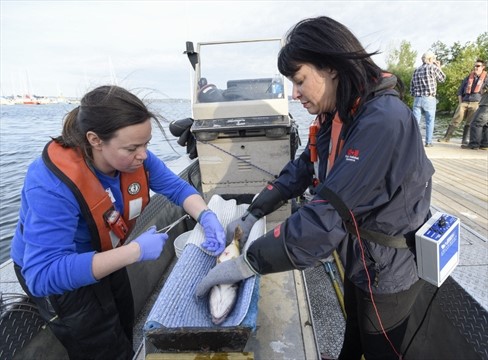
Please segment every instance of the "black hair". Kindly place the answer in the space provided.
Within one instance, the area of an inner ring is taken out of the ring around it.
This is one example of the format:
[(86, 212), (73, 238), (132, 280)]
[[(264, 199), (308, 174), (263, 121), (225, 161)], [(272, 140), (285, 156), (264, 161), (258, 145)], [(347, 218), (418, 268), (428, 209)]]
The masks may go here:
[(383, 70), (372, 61), (371, 57), (379, 52), (368, 53), (349, 29), (340, 23), (328, 17), (322, 16), (314, 18), (305, 19), (299, 22), (287, 33), (283, 47), (280, 51), (278, 58), (278, 69), (285, 77), (292, 77), (299, 69), (301, 65), (305, 63), (313, 65), (320, 70), (329, 69), (337, 71), (339, 80), (338, 85), (336, 107), (340, 117), (345, 123), (352, 119), (352, 111), (355, 106), (359, 106), (370, 97), (382, 76)]
[(94, 131), (102, 141), (108, 141), (114, 137), (117, 130), (129, 126), (139, 124), (156, 117), (137, 96), (122, 87), (110, 85), (104, 85), (96, 88), (84, 95), (81, 100), (80, 105), (68, 113), (65, 117), (63, 126), (62, 135), (53, 139), (65, 147), (76, 148), (81, 148), (86, 156), (90, 159), (92, 158), (91, 146), (86, 137), (87, 131)]

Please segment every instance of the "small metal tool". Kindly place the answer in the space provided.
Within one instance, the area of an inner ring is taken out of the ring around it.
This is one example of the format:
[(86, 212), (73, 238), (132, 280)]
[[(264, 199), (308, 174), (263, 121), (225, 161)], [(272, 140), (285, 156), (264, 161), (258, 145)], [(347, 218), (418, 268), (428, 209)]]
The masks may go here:
[(188, 219), (191, 217), (187, 214), (184, 215), (169, 225), (160, 229), (156, 231), (156, 233), (160, 233), (162, 232), (166, 233), (181, 222), (186, 219)]

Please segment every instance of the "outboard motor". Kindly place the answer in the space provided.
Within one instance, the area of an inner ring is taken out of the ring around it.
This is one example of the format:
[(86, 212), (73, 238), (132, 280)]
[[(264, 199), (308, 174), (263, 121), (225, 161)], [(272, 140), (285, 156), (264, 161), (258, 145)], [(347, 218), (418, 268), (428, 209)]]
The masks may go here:
[(190, 159), (194, 159), (198, 156), (197, 153), (196, 140), (191, 130), (194, 120), (190, 118), (183, 118), (185, 119), (176, 120), (172, 121), (169, 125), (169, 129), (172, 135), (179, 138), (177, 142), (180, 146), (186, 146), (186, 151), (189, 155)]

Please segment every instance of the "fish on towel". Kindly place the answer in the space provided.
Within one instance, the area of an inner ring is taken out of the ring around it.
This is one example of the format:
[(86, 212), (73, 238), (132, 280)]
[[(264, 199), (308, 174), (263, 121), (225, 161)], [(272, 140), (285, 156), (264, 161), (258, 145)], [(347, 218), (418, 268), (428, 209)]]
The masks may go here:
[[(215, 286), (210, 290), (209, 301), (210, 312), (212, 317), (212, 322), (217, 325), (221, 324), (232, 310), (236, 302), (238, 289), (239, 286), (237, 282), (236, 284), (220, 284)], [(217, 264), (237, 257), (240, 255), (240, 248), (239, 243), (243, 233), (241, 228), (238, 225), (235, 230), (233, 239), (230, 244), (226, 247), (224, 251), (217, 259)]]

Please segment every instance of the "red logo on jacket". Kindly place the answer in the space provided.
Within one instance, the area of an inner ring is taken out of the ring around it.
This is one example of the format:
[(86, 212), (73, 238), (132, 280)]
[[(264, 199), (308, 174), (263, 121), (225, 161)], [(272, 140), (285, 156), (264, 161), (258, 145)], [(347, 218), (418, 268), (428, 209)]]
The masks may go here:
[(359, 160), (359, 150), (357, 149), (351, 149), (351, 148), (346, 151), (346, 155), (345, 157), (347, 161), (351, 161), (355, 162), (355, 161)]
[(273, 234), (275, 238), (278, 238), (279, 237), (281, 233), (281, 228), (280, 230), (281, 225), (281, 224), (277, 226), (274, 229)]

